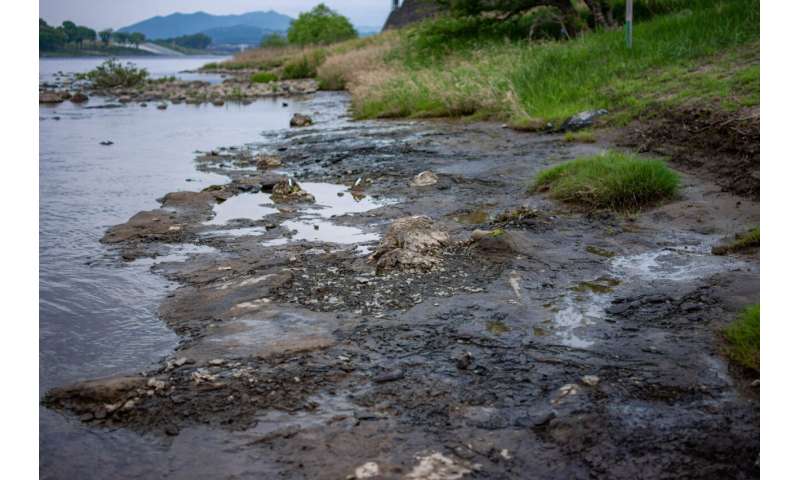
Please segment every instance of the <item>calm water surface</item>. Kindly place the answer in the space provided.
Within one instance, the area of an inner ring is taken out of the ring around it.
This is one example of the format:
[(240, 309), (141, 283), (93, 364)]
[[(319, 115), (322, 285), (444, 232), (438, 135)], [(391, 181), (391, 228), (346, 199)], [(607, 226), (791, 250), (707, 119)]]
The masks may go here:
[[(149, 272), (146, 261), (120, 265), (114, 253), (98, 242), (105, 230), (142, 210), (159, 207), (155, 199), (175, 190), (198, 190), (214, 183), (226, 182), (226, 178), (197, 172), (193, 165), (195, 151), (259, 141), (261, 132), (285, 128), (294, 112), (312, 108), (297, 100), (289, 100), (290, 108), (281, 108), (283, 99), (260, 101), (247, 106), (171, 105), (166, 111), (136, 106), (112, 109), (85, 108), (106, 102), (94, 97), (87, 105), (77, 106), (68, 102), (39, 108), (40, 149), (39, 168), (40, 192), (39, 351), (40, 396), (47, 388), (82, 379), (142, 370), (174, 349), (177, 339), (156, 316), (157, 307), (170, 286), (164, 279)], [(227, 459), (190, 460), (199, 452), (227, 441), (208, 432), (198, 435), (198, 441), (183, 445), (124, 431), (89, 430), (72, 417), (40, 408), (40, 474), (42, 478), (178, 478), (184, 474), (197, 478), (219, 478), (220, 472), (235, 472), (237, 468), (225, 462), (248, 464), (234, 453)], [(208, 59), (135, 59), (156, 75), (169, 75), (207, 63)], [(46, 59), (40, 61), (40, 79), (45, 80), (55, 72), (84, 71), (100, 61), (96, 59)], [(115, 142), (110, 147), (98, 144), (105, 139)]]

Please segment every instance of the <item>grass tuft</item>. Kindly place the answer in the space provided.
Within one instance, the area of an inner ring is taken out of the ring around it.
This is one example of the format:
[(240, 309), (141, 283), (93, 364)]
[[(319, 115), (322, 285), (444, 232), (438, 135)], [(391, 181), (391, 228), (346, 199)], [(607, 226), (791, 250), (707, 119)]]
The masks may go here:
[(275, 74), (268, 72), (259, 72), (251, 75), (251, 83), (268, 83), (273, 82), (278, 80), (278, 78)]
[(716, 255), (724, 255), (741, 252), (753, 249), (760, 246), (760, 227), (756, 227), (743, 234), (738, 235), (734, 241), (728, 244), (719, 245), (712, 248), (712, 253)]
[(727, 327), (724, 331), (724, 335), (729, 344), (727, 351), (729, 357), (735, 362), (747, 368), (758, 371), (760, 367), (760, 305), (756, 304), (745, 309), (736, 320)]
[(659, 201), (669, 199), (676, 194), (679, 183), (679, 176), (659, 160), (644, 159), (636, 155), (617, 152), (608, 152), (600, 155), (575, 159), (545, 170), (537, 175), (531, 189), (535, 191), (546, 191), (555, 199), (596, 209), (608, 208), (622, 211), (637, 210)]

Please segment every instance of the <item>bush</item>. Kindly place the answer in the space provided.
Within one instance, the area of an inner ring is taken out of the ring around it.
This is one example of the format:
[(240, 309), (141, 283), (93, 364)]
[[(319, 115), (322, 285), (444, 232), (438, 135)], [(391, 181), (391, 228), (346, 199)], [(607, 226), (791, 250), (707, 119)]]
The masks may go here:
[(322, 50), (318, 49), (293, 58), (289, 60), (283, 65), (282, 78), (287, 79), (297, 79), (312, 78), (316, 77), (317, 68), (322, 64), (325, 58), (325, 54)]
[(724, 335), (729, 343), (727, 351), (730, 358), (737, 363), (747, 368), (758, 371), (760, 367), (760, 305), (756, 304), (745, 309), (734, 322), (727, 327), (724, 331)]
[(287, 39), (283, 36), (277, 33), (272, 33), (263, 37), (263, 38), (260, 44), (260, 48), (278, 48), (287, 47), (288, 43)]
[(324, 45), (355, 38), (359, 35), (348, 19), (332, 10), (322, 3), (308, 12), (301, 13), (298, 18), (292, 23), (287, 36), (289, 43), (300, 45)]
[(140, 69), (131, 63), (123, 64), (117, 60), (112, 58), (107, 60), (90, 72), (80, 75), (79, 77), (90, 81), (96, 88), (132, 87), (141, 84), (148, 78), (149, 74), (146, 69)]
[(268, 72), (258, 72), (260, 73), (253, 74), (251, 78), (251, 83), (268, 83), (273, 82), (278, 80), (278, 78), (275, 74)]
[(748, 251), (760, 246), (760, 227), (756, 227), (742, 234), (737, 235), (733, 242), (716, 246), (712, 248), (712, 253), (716, 255), (725, 255), (727, 254)]
[(661, 200), (673, 197), (677, 191), (680, 177), (661, 161), (641, 158), (635, 155), (615, 152), (600, 155), (575, 159), (543, 171), (538, 174), (532, 187), (533, 191), (548, 191), (552, 197), (562, 201), (578, 204), (593, 208), (609, 208), (617, 210), (636, 210)]

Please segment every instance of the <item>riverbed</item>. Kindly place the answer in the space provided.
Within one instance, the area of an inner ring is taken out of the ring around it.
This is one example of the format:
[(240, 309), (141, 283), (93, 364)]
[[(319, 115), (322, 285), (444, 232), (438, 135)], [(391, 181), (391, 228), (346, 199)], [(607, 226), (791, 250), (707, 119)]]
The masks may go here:
[[(758, 472), (758, 390), (727, 364), (717, 331), (745, 305), (758, 301), (758, 255), (715, 256), (710, 248), (745, 226), (759, 223), (758, 203), (723, 192), (711, 182), (682, 171), (680, 197), (634, 216), (576, 211), (526, 191), (533, 173), (563, 160), (603, 151), (609, 144), (565, 144), (559, 135), (519, 134), (492, 123), (350, 121), (346, 94), (322, 92), (313, 96), (220, 107), (176, 105), (165, 111), (136, 105), (104, 110), (71, 105), (41, 107), (40, 210), (40, 383), (52, 409), (40, 410), (41, 471), (44, 478), (519, 478), (746, 477)], [(380, 272), (372, 258), (397, 219), (423, 215), (425, 228), (449, 239), (430, 269)], [(287, 129), (295, 111), (313, 115), (312, 127)], [(302, 188), (307, 195), (288, 199), (275, 194), (277, 184)], [(114, 398), (92, 399), (98, 385), (117, 388)], [(435, 172), (435, 182), (421, 185), (412, 181), (423, 171)], [(68, 386), (75, 381), (109, 376), (98, 384)], [(263, 159), (278, 159), (281, 165), (263, 169)]]

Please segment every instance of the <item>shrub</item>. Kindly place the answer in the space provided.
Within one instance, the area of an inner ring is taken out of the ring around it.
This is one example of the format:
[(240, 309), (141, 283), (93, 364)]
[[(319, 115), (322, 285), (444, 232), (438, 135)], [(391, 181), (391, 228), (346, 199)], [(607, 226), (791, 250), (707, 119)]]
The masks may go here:
[(149, 75), (146, 69), (140, 69), (131, 63), (123, 64), (117, 60), (112, 58), (107, 60), (90, 72), (80, 75), (80, 78), (89, 80), (97, 88), (132, 87), (142, 83), (147, 79)]
[(564, 139), (566, 142), (587, 143), (595, 143), (596, 139), (594, 133), (589, 130), (582, 130), (574, 132), (570, 131), (565, 134)]
[(312, 51), (290, 59), (283, 65), (282, 78), (287, 79), (297, 79), (312, 78), (316, 77), (317, 68), (321, 65), (325, 58), (324, 50), (318, 49)]
[(288, 44), (287, 38), (277, 33), (272, 33), (263, 37), (263, 38), (260, 44), (260, 48), (279, 48), (286, 47)]
[(730, 358), (737, 363), (747, 368), (758, 371), (760, 367), (760, 304), (755, 304), (745, 309), (734, 322), (729, 325), (724, 331), (724, 335), (729, 344), (727, 351)]
[(756, 227), (742, 234), (737, 235), (735, 240), (731, 243), (719, 245), (712, 248), (712, 253), (716, 255), (723, 255), (740, 252), (753, 249), (760, 246), (760, 227)]
[(635, 155), (616, 152), (609, 152), (604, 154), (572, 160), (540, 172), (537, 176), (532, 188), (538, 191), (548, 191), (553, 198), (594, 208), (609, 208), (619, 210), (636, 210), (660, 200), (667, 199), (675, 195), (679, 182), (679, 176), (659, 160), (644, 159)]
[(310, 11), (302, 13), (292, 24), (287, 35), (289, 43), (301, 45), (325, 45), (358, 37), (357, 32), (348, 19), (332, 10), (323, 4), (319, 4)]
[(268, 83), (279, 80), (275, 74), (268, 72), (259, 72), (251, 75), (251, 83)]

